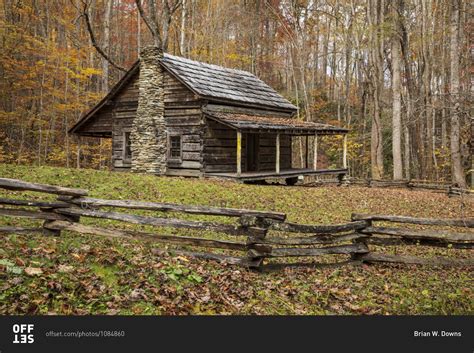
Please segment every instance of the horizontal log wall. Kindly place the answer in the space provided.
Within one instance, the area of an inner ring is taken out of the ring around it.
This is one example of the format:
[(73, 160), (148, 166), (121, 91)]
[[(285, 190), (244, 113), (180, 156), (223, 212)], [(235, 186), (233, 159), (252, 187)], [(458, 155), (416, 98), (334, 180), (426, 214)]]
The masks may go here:
[[(182, 159), (168, 159), (168, 175), (197, 176), (201, 175), (202, 159), (202, 120), (201, 103), (196, 95), (168, 73), (164, 73), (165, 89), (165, 115), (167, 135), (180, 135), (182, 140)], [(123, 160), (124, 133), (131, 130), (138, 104), (138, 73), (130, 81), (117, 96), (114, 101), (113, 118), (113, 165), (115, 170), (127, 170), (131, 168), (131, 160)]]
[[(203, 153), (204, 168), (206, 172), (236, 172), (237, 156), (237, 145), (236, 130), (214, 121), (210, 119), (206, 119), (206, 130), (203, 141), (204, 145), (204, 155)], [(276, 160), (276, 134), (259, 134), (259, 143), (257, 156), (258, 166), (258, 171), (268, 171), (275, 170)], [(291, 168), (291, 138), (285, 134), (280, 137), (280, 169), (287, 169)], [(248, 134), (242, 134), (242, 172), (249, 171), (247, 165), (247, 142)]]
[[(236, 130), (209, 119), (206, 119), (205, 133), (203, 139), (203, 165), (205, 172), (237, 172), (237, 139)], [(242, 171), (245, 171), (246, 161), (246, 154), (242, 152)], [(242, 138), (242, 151), (245, 151), (246, 145), (246, 139)]]

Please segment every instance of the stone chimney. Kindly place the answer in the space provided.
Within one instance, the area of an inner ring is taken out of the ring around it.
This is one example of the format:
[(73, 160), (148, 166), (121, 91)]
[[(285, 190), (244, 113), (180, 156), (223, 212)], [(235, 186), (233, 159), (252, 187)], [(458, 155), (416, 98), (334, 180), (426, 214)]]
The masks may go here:
[(148, 46), (143, 48), (140, 54), (139, 93), (137, 113), (132, 125), (132, 130), (130, 135), (132, 156), (132, 171), (140, 173), (164, 174), (166, 172), (167, 150), (167, 142), (164, 111), (164, 77), (163, 70), (159, 62), (163, 57), (163, 53), (157, 46)]

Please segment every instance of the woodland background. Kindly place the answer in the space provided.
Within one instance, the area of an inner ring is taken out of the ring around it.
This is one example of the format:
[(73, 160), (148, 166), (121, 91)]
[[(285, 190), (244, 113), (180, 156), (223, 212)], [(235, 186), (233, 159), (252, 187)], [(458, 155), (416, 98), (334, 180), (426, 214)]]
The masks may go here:
[[(470, 100), (472, 96), (471, 64), (472, 42), (469, 36), (473, 28), (469, 2), (457, 0), (211, 0), (182, 0), (170, 21), (168, 53), (253, 72), (300, 107), (298, 119), (326, 122), (350, 128), (349, 145), (349, 164), (353, 177), (384, 177), (458, 181), (453, 175), (453, 160), (458, 160), (464, 179), (472, 163)], [(106, 139), (79, 139), (66, 133), (87, 109), (97, 102), (124, 73), (101, 56), (93, 46), (94, 42), (120, 67), (128, 68), (137, 60), (140, 47), (150, 43), (152, 39), (132, 0), (0, 0), (0, 163), (106, 168), (110, 166), (110, 141)], [(297, 165), (303, 163), (301, 153), (306, 142), (302, 139), (296, 143), (294, 160)], [(89, 35), (84, 15), (89, 16), (94, 38)], [(335, 146), (327, 145), (327, 153), (336, 155)]]

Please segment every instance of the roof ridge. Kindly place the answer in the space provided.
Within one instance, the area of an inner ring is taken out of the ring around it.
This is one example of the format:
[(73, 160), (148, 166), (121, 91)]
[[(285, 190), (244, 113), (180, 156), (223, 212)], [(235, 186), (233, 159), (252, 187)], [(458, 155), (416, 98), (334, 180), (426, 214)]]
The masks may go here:
[(175, 60), (187, 62), (195, 64), (200, 64), (209, 67), (209, 68), (220, 69), (224, 71), (233, 72), (242, 74), (246, 74), (250, 76), (256, 77), (259, 78), (257, 76), (248, 71), (244, 70), (231, 68), (215, 64), (212, 64), (207, 62), (195, 60), (180, 56), (173, 55), (168, 53), (164, 53), (164, 57), (166, 58), (175, 59)]

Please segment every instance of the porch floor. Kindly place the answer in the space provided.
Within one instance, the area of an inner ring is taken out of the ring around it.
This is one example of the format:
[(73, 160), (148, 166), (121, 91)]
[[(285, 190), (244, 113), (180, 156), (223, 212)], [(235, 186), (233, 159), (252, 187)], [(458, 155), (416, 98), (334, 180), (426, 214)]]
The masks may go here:
[(345, 174), (349, 173), (347, 169), (326, 169), (316, 170), (309, 168), (293, 168), (291, 169), (286, 169), (280, 170), (280, 173), (278, 174), (274, 171), (262, 171), (242, 172), (239, 176), (237, 173), (229, 172), (208, 172), (204, 173), (204, 177), (213, 177), (233, 179), (244, 181), (255, 181), (268, 179), (273, 178), (287, 178), (296, 177), (302, 175), (334, 174), (336, 175)]

